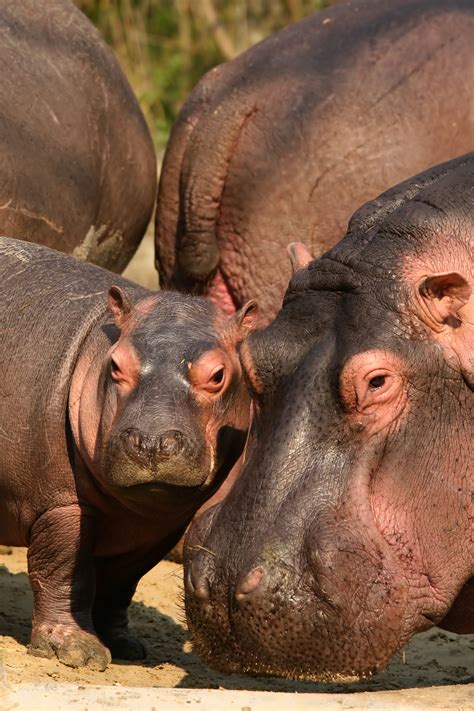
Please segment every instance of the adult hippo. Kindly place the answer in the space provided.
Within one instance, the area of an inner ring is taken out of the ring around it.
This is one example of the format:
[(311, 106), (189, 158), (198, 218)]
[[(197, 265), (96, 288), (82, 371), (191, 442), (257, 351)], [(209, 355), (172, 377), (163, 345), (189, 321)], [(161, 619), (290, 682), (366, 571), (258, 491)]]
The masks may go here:
[(111, 657), (142, 659), (146, 650), (128, 631), (127, 611), (138, 580), (174, 545), (201, 504), (223, 481), (242, 451), (249, 417), (249, 397), (242, 380), (236, 345), (243, 339), (256, 314), (254, 303), (229, 320), (204, 299), (160, 292), (151, 292), (97, 267), (35, 244), (0, 238), (0, 544), (28, 547), (28, 571), (34, 595), (33, 627), (29, 652), (41, 656), (55, 656), (68, 665), (104, 669)]
[(2, 156), (0, 168), (0, 235), (17, 236), (78, 256), (115, 271), (123, 270), (136, 249), (150, 218), (156, 194), (156, 171), (154, 150), (145, 121), (129, 85), (116, 59), (95, 28), (70, 0), (4, 0), (0, 5), (0, 64), (3, 72), (0, 87), (0, 137)]
[(289, 278), (285, 249), (290, 240), (307, 243), (317, 257), (344, 235), (348, 219), (357, 207), (406, 177), (471, 150), (474, 142), (474, 108), (472, 78), (474, 71), (474, 0), (349, 0), (287, 27), (233, 60), (212, 70), (204, 77), (183, 108), (173, 130), (163, 164), (156, 215), (156, 261), (162, 284), (207, 295), (229, 314), (249, 298), (257, 298), (267, 322), (276, 314)]
[(474, 633), (474, 156), (474, 152), (408, 180), (357, 211), (341, 243), (294, 275), (277, 319), (266, 330), (252, 336), (242, 350), (242, 361), (256, 401), (256, 442), (246, 467), (224, 502), (208, 510), (190, 529), (185, 550), (187, 616), (196, 649), (210, 665), (226, 670), (328, 680), (368, 675), (377, 670), (414, 634), (436, 624), (457, 632)]

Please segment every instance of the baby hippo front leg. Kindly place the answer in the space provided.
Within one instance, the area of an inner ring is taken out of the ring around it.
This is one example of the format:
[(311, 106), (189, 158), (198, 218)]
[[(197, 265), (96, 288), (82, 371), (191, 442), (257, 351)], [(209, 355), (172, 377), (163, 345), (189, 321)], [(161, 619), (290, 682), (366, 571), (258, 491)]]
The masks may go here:
[(86, 666), (103, 671), (111, 660), (110, 652), (98, 639), (92, 624), (92, 610), (95, 592), (95, 577), (92, 554), (94, 527), (93, 517), (84, 513), (77, 504), (45, 511), (35, 522), (32, 528), (28, 553), (28, 568), (30, 581), (34, 596), (34, 604), (31, 641), (29, 647), (29, 654), (50, 658), (56, 655), (61, 662), (72, 667)]

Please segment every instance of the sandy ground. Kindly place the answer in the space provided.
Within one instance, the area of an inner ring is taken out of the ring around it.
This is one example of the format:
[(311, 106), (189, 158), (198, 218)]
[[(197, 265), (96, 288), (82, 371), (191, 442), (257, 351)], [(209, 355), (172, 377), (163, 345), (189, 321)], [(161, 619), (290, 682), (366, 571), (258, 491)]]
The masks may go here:
[[(474, 636), (457, 636), (435, 629), (414, 638), (393, 660), (387, 670), (368, 682), (348, 686), (290, 682), (279, 679), (257, 679), (216, 673), (206, 668), (193, 653), (184, 624), (184, 612), (182, 606), (182, 567), (165, 560), (142, 579), (131, 607), (131, 625), (147, 646), (149, 657), (144, 663), (114, 663), (104, 672), (68, 668), (56, 661), (33, 657), (27, 654), (26, 646), (29, 641), (32, 597), (26, 572), (26, 554), (24, 549), (14, 549), (13, 554), (0, 556), (0, 660), (10, 684), (34, 682), (50, 682), (139, 687), (211, 688), (311, 692), (324, 691), (355, 691), (449, 686), (458, 683), (466, 683), (474, 673)], [(474, 709), (474, 684), (468, 684), (472, 691)]]

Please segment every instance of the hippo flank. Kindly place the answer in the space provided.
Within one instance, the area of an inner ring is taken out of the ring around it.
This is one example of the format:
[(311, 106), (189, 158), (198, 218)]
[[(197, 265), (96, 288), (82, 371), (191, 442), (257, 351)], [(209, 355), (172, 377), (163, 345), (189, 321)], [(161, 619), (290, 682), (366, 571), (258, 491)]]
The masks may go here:
[(318, 257), (344, 235), (349, 217), (363, 203), (411, 175), (471, 150), (474, 142), (474, 106), (472, 84), (474, 69), (474, 0), (349, 0), (287, 27), (234, 59), (210, 71), (199, 83), (182, 110), (172, 132), (162, 169), (156, 215), (156, 262), (162, 285), (206, 295), (229, 314), (250, 298), (256, 298), (268, 323), (278, 310), (290, 275), (285, 254), (286, 245), (294, 240), (305, 242)]
[(248, 425), (249, 401), (235, 348), (252, 325), (257, 306), (251, 303), (229, 320), (204, 299), (147, 290), (101, 269), (36, 244), (4, 238), (0, 239), (0, 436), (0, 544), (28, 547), (28, 571), (34, 595), (33, 627), (29, 652), (39, 656), (57, 656), (64, 664), (104, 669), (112, 656), (127, 659), (143, 659), (145, 647), (128, 632), (127, 610), (139, 579), (176, 543), (198, 507), (215, 491), (241, 453)]
[(70, 0), (4, 0), (0, 4), (0, 61), (2, 68), (2, 80), (0, 84), (0, 138), (2, 146), (2, 160), (0, 166), (0, 234), (11, 237), (22, 235), (24, 239), (66, 252), (118, 272), (123, 270), (135, 251), (147, 227), (156, 197), (156, 162), (152, 141), (142, 113), (118, 62), (95, 28)]
[[(297, 271), (288, 288), (281, 313), (267, 329), (253, 336), (242, 346), (241, 359), (256, 402), (255, 443), (241, 475), (224, 502), (206, 511), (191, 528), (185, 545), (187, 618), (196, 648), (209, 665), (229, 671), (328, 680), (367, 676), (379, 669), (414, 634), (435, 624), (459, 633), (474, 633), (474, 152), (409, 179), (361, 208), (352, 219), (345, 239), (319, 259)], [(309, 258), (301, 246), (291, 251), (299, 267)]]

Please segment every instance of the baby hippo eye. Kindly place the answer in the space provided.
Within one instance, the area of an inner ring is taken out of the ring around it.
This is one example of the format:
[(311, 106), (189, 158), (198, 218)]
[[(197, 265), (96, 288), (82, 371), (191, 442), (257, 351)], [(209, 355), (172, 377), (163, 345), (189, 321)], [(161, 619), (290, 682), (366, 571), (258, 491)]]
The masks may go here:
[(212, 383), (219, 384), (221, 383), (224, 377), (224, 367), (222, 366), (214, 373), (212, 374), (211, 379), (210, 379)]
[(373, 390), (377, 389), (381, 387), (385, 384), (386, 379), (386, 375), (378, 375), (370, 379), (369, 384), (369, 388)]
[(226, 387), (229, 382), (232, 371), (225, 353), (220, 349), (214, 349), (203, 352), (195, 362), (188, 363), (189, 379), (192, 386), (196, 393), (205, 393), (214, 397), (219, 395), (225, 391)]

